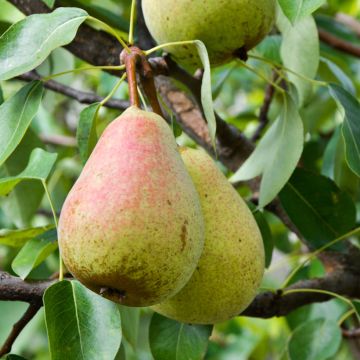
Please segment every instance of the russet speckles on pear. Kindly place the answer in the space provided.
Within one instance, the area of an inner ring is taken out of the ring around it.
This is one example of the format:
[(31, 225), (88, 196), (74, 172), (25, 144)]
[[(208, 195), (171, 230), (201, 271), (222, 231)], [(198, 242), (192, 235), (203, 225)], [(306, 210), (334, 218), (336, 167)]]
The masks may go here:
[(197, 267), (190, 280), (180, 292), (163, 303), (153, 306), (154, 310), (168, 317), (187, 323), (210, 324), (225, 321), (241, 313), (250, 303), (255, 296), (264, 272), (264, 251), (261, 235), (253, 216), (245, 203), (217, 167), (211, 158), (203, 150), (181, 149), (181, 155), (199, 194), (205, 223), (205, 246)]
[(199, 198), (192, 181), (179, 154), (173, 135), (167, 123), (158, 115), (131, 107), (109, 125), (102, 135), (81, 174), (65, 201), (59, 220), (59, 243), (65, 265), (74, 276), (91, 289), (115, 301), (132, 306), (147, 306), (163, 301), (180, 290), (192, 275), (202, 251), (204, 240), (204, 225)]
[[(276, 0), (270, 0), (142, 0), (142, 5), (145, 21), (150, 32), (158, 44), (180, 41), (193, 40), (201, 40), (207, 48), (211, 64), (217, 66), (232, 60), (240, 54), (244, 54), (259, 43), (270, 31), (275, 21)], [(169, 47), (165, 49), (174, 56), (177, 61), (186, 67), (192, 68), (201, 66), (195, 47), (188, 45)]]

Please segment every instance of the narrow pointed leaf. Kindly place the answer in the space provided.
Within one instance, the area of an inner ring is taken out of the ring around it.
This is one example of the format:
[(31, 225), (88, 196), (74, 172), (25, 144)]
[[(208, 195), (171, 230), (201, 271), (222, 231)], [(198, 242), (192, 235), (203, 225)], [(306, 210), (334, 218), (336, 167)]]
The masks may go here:
[(59, 8), (48, 14), (39, 14), (31, 15), (11, 26), (0, 38), (0, 80), (6, 80), (24, 73), (33, 69), (42, 63), (52, 51), (58, 47), (68, 44), (74, 39), (78, 28), (86, 19), (88, 15), (84, 10), (76, 8)]
[(5, 101), (0, 107), (0, 126), (1, 130), (0, 135), (0, 165), (2, 165), (15, 149), (22, 139), (32, 120), (38, 110), (43, 92), (43, 87), (40, 81), (35, 81), (26, 85), (10, 98)]
[(199, 56), (201, 60), (203, 67), (204, 71), (202, 80), (201, 93), (201, 98), (202, 106), (204, 111), (205, 117), (207, 121), (210, 135), (214, 149), (215, 149), (216, 125), (216, 120), (214, 110), (212, 97), (211, 82), (211, 72), (210, 63), (206, 47), (201, 41), (197, 40), (194, 42), (197, 48)]
[(48, 288), (44, 294), (45, 316), (51, 356), (51, 360), (61, 360), (65, 359), (70, 360), (113, 360), (118, 352), (121, 341), (121, 326), (120, 315), (116, 304), (94, 293), (86, 288), (77, 281), (69, 281), (65, 280), (57, 283)]
[(85, 163), (90, 155), (97, 142), (96, 125), (96, 120), (98, 112), (101, 106), (100, 103), (94, 103), (82, 110), (80, 114), (80, 118), (76, 135), (79, 149), (80, 156), (83, 163)]
[(37, 148), (32, 151), (27, 167), (18, 175), (4, 178), (0, 178), (0, 196), (6, 195), (19, 183), (24, 180), (35, 180), (44, 181), (48, 176), (55, 162), (57, 157), (57, 153), (49, 153), (44, 150)]
[(336, 101), (345, 111), (344, 122), (342, 129), (342, 133), (345, 143), (346, 159), (350, 168), (356, 175), (360, 177), (360, 105), (359, 101), (343, 88), (335, 84), (330, 84), (330, 93)]
[(57, 233), (56, 229), (52, 229), (28, 241), (20, 251), (15, 258), (12, 263), (12, 268), (16, 274), (20, 276), (23, 279), (25, 279), (33, 269), (43, 262), (49, 255), (57, 249)]
[(259, 143), (257, 147), (251, 155), (235, 174), (230, 179), (231, 182), (236, 182), (244, 180), (248, 180), (262, 174), (262, 179), (260, 189), (260, 193), (259, 206), (262, 208), (272, 201), (284, 186), (293, 172), (300, 158), (303, 148), (303, 124), (294, 102), (290, 96), (286, 95), (280, 116), (272, 125)]
[(355, 311), (358, 321), (360, 321), (360, 300), (353, 300), (352, 303), (355, 309)]
[(155, 313), (152, 318), (150, 325), (150, 333), (149, 335), (151, 351), (155, 359), (160, 360), (190, 360), (188, 359), (198, 360), (203, 359), (207, 349), (208, 343), (212, 330), (212, 326), (202, 325), (191, 325), (180, 323), (174, 320), (169, 319)]

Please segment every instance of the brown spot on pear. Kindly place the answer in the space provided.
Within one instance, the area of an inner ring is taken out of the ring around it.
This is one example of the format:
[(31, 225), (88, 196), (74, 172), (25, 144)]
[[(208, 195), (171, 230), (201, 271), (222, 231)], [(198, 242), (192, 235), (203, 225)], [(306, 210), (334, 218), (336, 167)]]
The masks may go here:
[[(105, 129), (83, 170), (64, 203), (59, 220), (59, 243), (64, 263), (72, 274), (91, 289), (125, 305), (136, 306), (148, 306), (165, 300), (179, 291), (187, 282), (195, 269), (203, 248), (204, 240), (204, 227), (199, 196), (179, 154), (175, 140), (167, 123), (158, 115), (131, 107)], [(181, 236), (185, 219), (187, 219), (186, 229), (188, 246), (182, 247)]]
[[(142, 7), (147, 27), (158, 44), (190, 40), (201, 40), (207, 48), (211, 64), (217, 66), (232, 60), (239, 54), (244, 54), (260, 42), (270, 31), (275, 20), (276, 0), (205, 0), (142, 0)], [(182, 45), (184, 46), (170, 46), (165, 49), (174, 56), (184, 66), (192, 68), (202, 66), (195, 46)]]
[(245, 203), (218, 168), (210, 157), (203, 150), (183, 149), (181, 155), (199, 194), (205, 223), (205, 246), (195, 272), (184, 288), (173, 297), (166, 301), (152, 307), (156, 311), (166, 316), (185, 323), (210, 324), (225, 321), (239, 314), (248, 306), (255, 296), (264, 272), (264, 252), (262, 238), (254, 217)]

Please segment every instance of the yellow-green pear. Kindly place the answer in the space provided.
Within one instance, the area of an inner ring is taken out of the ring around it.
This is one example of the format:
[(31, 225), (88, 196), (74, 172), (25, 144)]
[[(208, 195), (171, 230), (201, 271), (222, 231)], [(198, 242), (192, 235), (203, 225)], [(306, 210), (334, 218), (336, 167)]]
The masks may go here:
[(264, 251), (262, 238), (255, 219), (246, 204), (227, 180), (210, 157), (203, 150), (187, 149), (181, 151), (182, 157), (199, 194), (205, 223), (205, 242), (204, 249), (196, 269), (190, 280), (180, 292), (168, 300), (152, 307), (156, 311), (168, 317), (182, 322), (196, 324), (211, 324), (221, 322), (240, 314), (250, 303), (255, 296), (264, 272)]
[(62, 257), (66, 266), (73, 275), (89, 288), (115, 301), (132, 306), (148, 306), (163, 301), (178, 292), (191, 277), (202, 251), (204, 242), (204, 226), (199, 197), (179, 153), (172, 131), (164, 119), (155, 114), (131, 107), (109, 125), (104, 131), (78, 179), (69, 194), (62, 208), (59, 223), (59, 243)]
[[(225, 63), (245, 53), (259, 43), (270, 31), (275, 20), (276, 0), (154, 0), (142, 0), (142, 8), (146, 24), (150, 32), (158, 44), (190, 40), (201, 40), (207, 48), (211, 64), (215, 66)], [(186, 45), (165, 47), (167, 51), (172, 54), (179, 63), (191, 68), (201, 65), (195, 46)]]

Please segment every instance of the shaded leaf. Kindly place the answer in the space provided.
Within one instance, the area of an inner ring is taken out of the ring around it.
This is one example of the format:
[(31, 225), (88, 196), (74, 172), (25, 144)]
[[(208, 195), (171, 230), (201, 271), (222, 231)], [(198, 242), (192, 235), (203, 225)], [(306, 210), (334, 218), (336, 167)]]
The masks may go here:
[(310, 15), (326, 2), (326, 0), (279, 0), (279, 3), (283, 12), (292, 23), (294, 23), (299, 20)]
[(38, 110), (43, 92), (43, 87), (40, 81), (35, 81), (26, 85), (15, 94), (4, 102), (0, 107), (0, 126), (1, 130), (0, 135), (0, 165), (2, 165), (15, 149), (22, 139), (32, 120)]
[(0, 244), (9, 246), (14, 247), (20, 247), (24, 245), (28, 240), (33, 238), (45, 232), (53, 227), (53, 225), (48, 225), (48, 226), (25, 229), (12, 230), (8, 229), (0, 229)]
[(344, 123), (342, 128), (342, 132), (345, 143), (346, 158), (350, 168), (356, 175), (360, 177), (360, 105), (359, 101), (343, 88), (335, 84), (331, 84), (329, 87), (331, 95), (336, 101), (345, 111)]
[(156, 360), (198, 360), (203, 359), (207, 348), (210, 335), (212, 331), (212, 326), (198, 325), (187, 325), (164, 317), (154, 312), (150, 325), (150, 331), (149, 335), (151, 351)]
[(57, 157), (57, 153), (49, 153), (44, 150), (37, 148), (32, 151), (28, 164), (24, 170), (16, 176), (12, 176), (4, 178), (0, 178), (0, 196), (7, 195), (17, 184), (23, 180), (36, 180), (45, 181), (49, 174), (55, 162)]
[(352, 300), (352, 303), (354, 307), (358, 321), (360, 321), (360, 300)]
[(42, 0), (49, 8), (53, 8), (55, 1), (56, 0)]
[(7, 80), (31, 70), (40, 65), (55, 48), (68, 44), (74, 39), (78, 28), (86, 19), (88, 15), (84, 10), (76, 8), (59, 8), (48, 14), (39, 14), (31, 15), (11, 26), (0, 38), (0, 80)]
[(140, 317), (140, 308), (129, 307), (125, 306), (119, 306), (119, 309), (121, 317), (121, 321), (123, 336), (130, 343), (134, 350), (136, 349), (139, 329)]
[(253, 214), (261, 233), (263, 241), (265, 253), (265, 267), (267, 268), (269, 267), (271, 263), (273, 250), (274, 246), (274, 242), (272, 236), (270, 227), (267, 221), (262, 212), (258, 211), (254, 211)]
[(12, 354), (10, 354), (6, 356), (6, 360), (26, 360), (25, 358), (18, 355)]
[(234, 175), (230, 179), (231, 182), (236, 182), (253, 178), (262, 174), (262, 178), (260, 190), (259, 206), (262, 208), (272, 201), (284, 186), (293, 172), (300, 158), (303, 148), (303, 125), (295, 103), (289, 95), (285, 95), (284, 102), (280, 116), (272, 125), (263, 137), (254, 151), (251, 155)]
[(28, 241), (23, 247), (12, 262), (12, 268), (17, 275), (24, 279), (28, 276), (30, 272), (47, 258), (51, 253), (57, 249), (57, 233), (56, 229), (52, 229)]
[(353, 82), (347, 75), (337, 64), (330, 60), (323, 57), (319, 58), (329, 69), (333, 74), (339, 81), (345, 90), (346, 89), (350, 94), (355, 95), (356, 94), (356, 90), (354, 86)]
[(90, 155), (95, 146), (97, 142), (96, 125), (96, 121), (98, 112), (101, 106), (101, 103), (94, 103), (82, 110), (80, 114), (80, 118), (77, 130), (77, 140), (81, 159), (84, 164)]
[(336, 354), (340, 346), (342, 338), (341, 331), (339, 327), (335, 321), (322, 318), (306, 322), (297, 327), (292, 334), (288, 344), (288, 353), (290, 360), (325, 360)]
[(201, 91), (201, 101), (204, 112), (205, 118), (206, 118), (213, 147), (215, 148), (216, 126), (216, 120), (214, 110), (212, 97), (211, 82), (211, 72), (210, 63), (206, 47), (201, 41), (197, 40), (193, 42), (196, 45), (198, 52), (200, 58), (204, 69), (202, 80)]
[(295, 172), (279, 195), (282, 205), (290, 218), (301, 233), (316, 249), (343, 235), (354, 227), (356, 218), (356, 208), (350, 197), (346, 193), (341, 191), (332, 180), (323, 176), (314, 174), (303, 169), (297, 168)]
[(65, 280), (57, 283), (48, 288), (44, 294), (45, 316), (51, 356), (51, 360), (76, 360), (80, 359), (93, 360), (113, 360), (118, 351), (121, 341), (121, 324), (119, 311), (116, 304), (94, 293), (86, 288), (77, 281), (69, 281)]

